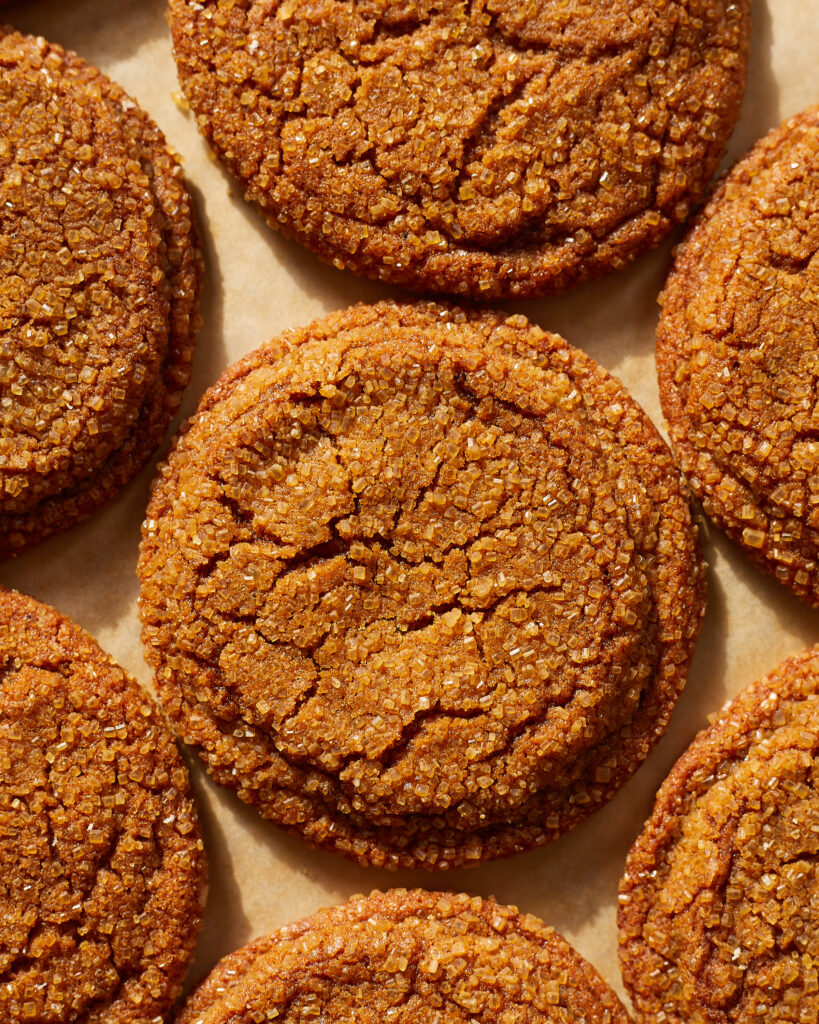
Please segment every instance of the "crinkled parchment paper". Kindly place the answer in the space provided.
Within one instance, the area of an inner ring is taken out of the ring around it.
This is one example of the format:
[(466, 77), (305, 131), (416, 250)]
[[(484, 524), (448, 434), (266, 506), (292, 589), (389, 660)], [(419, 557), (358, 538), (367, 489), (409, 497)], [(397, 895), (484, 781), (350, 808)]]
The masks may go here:
[[(620, 991), (615, 920), (617, 887), (627, 851), (649, 813), (654, 793), (676, 757), (725, 700), (786, 657), (819, 639), (819, 615), (756, 569), (712, 527), (704, 535), (709, 566), (709, 606), (692, 671), (665, 738), (617, 797), (576, 831), (549, 846), (509, 860), (449, 873), (389, 872), (361, 868), (332, 855), (316, 852), (261, 819), (229, 792), (212, 785), (194, 757), (190, 758), (210, 862), (210, 891), (204, 927), (190, 981), (195, 983), (220, 957), (254, 937), (358, 892), (397, 885), (461, 889), (513, 903), (553, 924)], [(191, 115), (178, 107), (179, 91), (163, 0), (22, 0), (3, 9), (3, 18), (18, 27), (73, 49), (121, 84), (156, 120), (182, 158), (196, 202), (207, 262), (203, 307), (205, 322), (182, 412), (191, 413), (200, 396), (228, 364), (276, 333), (352, 303), (401, 293), (320, 264), (312, 255), (272, 232), (209, 153)], [(0, 567), (0, 580), (54, 605), (96, 636), (102, 645), (145, 685), (151, 681), (140, 650), (135, 570), (141, 522), (154, 462), (116, 500), (79, 527)], [(674, 239), (623, 272), (557, 297), (508, 305), (590, 353), (624, 382), (655, 422), (661, 423), (653, 356), (657, 303)], [(730, 143), (726, 164), (732, 163), (768, 129), (819, 98), (819, 67), (815, 60), (819, 21), (819, 0), (754, 0), (751, 61), (743, 115)]]

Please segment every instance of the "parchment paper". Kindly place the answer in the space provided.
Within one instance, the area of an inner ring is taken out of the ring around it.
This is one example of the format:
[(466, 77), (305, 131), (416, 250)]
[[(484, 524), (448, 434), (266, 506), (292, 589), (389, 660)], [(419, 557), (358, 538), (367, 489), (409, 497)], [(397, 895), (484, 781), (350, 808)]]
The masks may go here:
[[(551, 845), (513, 859), (448, 873), (390, 872), (361, 868), (332, 855), (315, 852), (259, 817), (232, 793), (211, 784), (195, 756), (189, 757), (210, 861), (210, 890), (205, 922), (189, 984), (195, 983), (221, 957), (256, 936), (356, 893), (398, 885), (464, 890), (513, 903), (553, 924), (621, 994), (615, 921), (617, 886), (627, 851), (651, 809), (654, 793), (677, 756), (725, 700), (786, 657), (819, 639), (819, 615), (756, 569), (717, 531), (709, 527), (704, 538), (709, 566), (709, 607), (688, 683), (664, 740), (615, 799), (574, 832)], [(320, 264), (312, 255), (272, 232), (209, 153), (191, 115), (178, 106), (180, 94), (162, 0), (30, 0), (5, 7), (2, 16), (17, 27), (72, 48), (121, 84), (156, 120), (182, 158), (195, 197), (207, 263), (201, 334), (182, 413), (191, 413), (200, 396), (228, 364), (282, 330), (353, 303), (401, 293)], [(95, 635), (106, 650), (147, 686), (151, 683), (139, 642), (135, 564), (153, 462), (116, 500), (79, 527), (0, 567), (0, 580), (53, 605)], [(653, 355), (659, 293), (675, 238), (625, 271), (557, 298), (506, 304), (587, 351), (623, 381), (656, 423), (661, 425)], [(737, 159), (768, 129), (819, 98), (819, 0), (754, 0), (752, 53), (743, 115), (730, 143), (726, 165)]]

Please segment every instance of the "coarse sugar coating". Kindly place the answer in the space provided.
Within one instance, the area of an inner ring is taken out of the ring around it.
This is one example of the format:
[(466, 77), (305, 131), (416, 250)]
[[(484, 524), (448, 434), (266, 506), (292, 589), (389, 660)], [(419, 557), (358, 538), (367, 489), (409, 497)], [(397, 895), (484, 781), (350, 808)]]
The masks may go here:
[(0, 589), (0, 986), (0, 1021), (23, 1024), (157, 1024), (178, 994), (193, 951), (201, 917), (205, 860), (186, 770), (167, 725), (148, 696), (84, 632), (54, 610), (14, 591)]
[(270, 222), (334, 265), (412, 289), (487, 298), (541, 295), (618, 268), (665, 236), (704, 194), (738, 115), (745, 83), (750, 0), (348, 0), (169, 0), (175, 53), (182, 85), (206, 139)]
[(819, 406), (816, 383), (819, 378), (819, 106), (799, 114), (765, 137), (723, 182), (679, 250), (665, 290), (657, 347), (660, 394), (673, 445), (691, 486), (707, 512), (756, 563), (811, 604), (819, 606)]
[(357, 897), (254, 942), (221, 961), (183, 1007), (174, 1024), (246, 1024), (274, 1019), (289, 1024), (309, 1021), (413, 1024), (431, 1022), (442, 1024), (629, 1024), (629, 1018), (616, 996), (593, 968), (555, 932), (536, 918), (490, 900), (444, 892), (394, 890)]
[(754, 1022), (811, 1022), (819, 1019), (819, 793), (819, 648), (813, 648), (785, 662), (767, 677), (749, 687), (723, 709), (713, 726), (700, 732), (661, 787), (653, 813), (629, 855), (621, 887), (619, 916), (621, 967), (639, 1021), (673, 1024), (750, 1024)]
[(345, 310), (261, 347), (228, 371), (205, 397), (156, 479), (145, 522), (139, 567), (144, 646), (160, 695), (181, 736), (197, 746), (212, 774), (271, 819), (318, 845), (373, 865), (443, 868), (516, 852), (549, 841), (580, 822), (612, 796), (661, 736), (684, 681), (704, 606), (702, 565), (682, 479), (658, 433), (620, 384), (582, 353), (519, 317), (438, 305), (384, 303)]
[(12, 555), (47, 535), (74, 524), (116, 493), (152, 455), (177, 407), (191, 370), (201, 263), (190, 200), (178, 164), (157, 127), (120, 88), (75, 55), (43, 40), (0, 27), (0, 558)]

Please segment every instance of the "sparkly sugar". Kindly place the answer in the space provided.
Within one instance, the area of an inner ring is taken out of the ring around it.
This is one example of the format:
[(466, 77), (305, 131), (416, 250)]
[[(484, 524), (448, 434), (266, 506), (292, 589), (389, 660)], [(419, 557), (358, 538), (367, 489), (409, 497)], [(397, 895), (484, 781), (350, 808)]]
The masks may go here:
[[(0, 590), (0, 643), (4, 665), (0, 727), (0, 859), (3, 880), (0, 907), (2, 984), (0, 988), (0, 1021), (67, 1024), (96, 1015), (135, 1023), (164, 1016), (179, 990), (192, 954), (201, 913), (204, 855), (186, 772), (168, 727), (141, 689), (83, 632), (49, 608), (12, 591)], [(127, 1006), (140, 1005), (136, 1016)]]
[(200, 258), (191, 227), (191, 204), (176, 162), (157, 127), (111, 82), (81, 60), (44, 41), (5, 30), (0, 38), (0, 93), (4, 185), (14, 196), (5, 205), (0, 270), (3, 293), (3, 344), (0, 350), (0, 434), (0, 557), (7, 557), (50, 533), (74, 524), (119, 490), (153, 453), (177, 407), (189, 373), (195, 327)]
[(278, 1019), (293, 1024), (317, 1020), (395, 1020), (441, 1024), (453, 1020), (543, 1024), (559, 1019), (564, 1024), (628, 1024), (628, 1016), (616, 996), (585, 961), (552, 930), (530, 915), (520, 915), (516, 909), (466, 895), (397, 890), (354, 898), (345, 904), (319, 913), (289, 929), (264, 938), (222, 961), (182, 1008), (177, 1024), (210, 1024), (230, 1020), (261, 1022)]
[(146, 656), (156, 670), (158, 687), (181, 734), (198, 747), (215, 777), (312, 843), (387, 866), (452, 866), (545, 842), (578, 823), (616, 791), (660, 734), (683, 682), (702, 610), (702, 568), (682, 482), (662, 440), (620, 385), (579, 352), (521, 319), (427, 304), (385, 304), (346, 311), (253, 352), (181, 439), (155, 488), (144, 531), (139, 570)]
[(611, 0), (605, 15), (584, 0), (533, 3), (493, 0), (490, 11), (480, 4), (418, 2), (348, 5), (318, 0), (306, 8), (213, 0), (171, 0), (171, 19), (180, 80), (202, 131), (273, 227), (280, 227), (333, 265), (418, 290), (470, 295), (479, 299), (541, 294), (617, 268), (662, 238), (705, 192), (740, 109), (748, 41), (748, 3), (697, 3), (696, 14), (659, 0)]
[(770, 133), (735, 167), (677, 253), (675, 267), (666, 286), (657, 353), (662, 405), (680, 462), (707, 513), (765, 569), (811, 604), (819, 605), (816, 518), (811, 500), (819, 471), (819, 446), (815, 443), (819, 308), (816, 253), (819, 248), (819, 108), (812, 108)]
[(795, 657), (726, 705), (710, 728), (699, 735), (662, 786), (652, 818), (630, 853), (621, 887), (619, 916), (622, 972), (640, 1019), (664, 1019), (670, 1024), (712, 1020), (730, 1004), (732, 1017), (743, 1022), (801, 1022), (819, 1017), (819, 978), (813, 961), (819, 951), (816, 939), (817, 859), (819, 852), (819, 795), (817, 791), (817, 689), (819, 685), (819, 651), (815, 648)]

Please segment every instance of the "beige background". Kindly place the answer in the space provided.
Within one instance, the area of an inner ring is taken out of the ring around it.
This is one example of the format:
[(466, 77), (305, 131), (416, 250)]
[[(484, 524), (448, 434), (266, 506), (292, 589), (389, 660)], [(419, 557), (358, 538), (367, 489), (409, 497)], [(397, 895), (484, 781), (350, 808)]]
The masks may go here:
[[(513, 903), (553, 924), (622, 993), (616, 957), (615, 893), (627, 850), (638, 833), (663, 776), (708, 715), (744, 685), (819, 637), (819, 616), (750, 565), (725, 539), (708, 529), (704, 543), (710, 567), (708, 612), (689, 680), (664, 740), (618, 797), (579, 829), (550, 846), (510, 860), (443, 874), (371, 871), (309, 848), (260, 819), (230, 792), (218, 790), (195, 763), (193, 773), (211, 865), (210, 896), (192, 979), (197, 981), (220, 957), (255, 936), (357, 892), (399, 884), (462, 889)], [(178, 107), (179, 91), (162, 0), (31, 0), (8, 6), (3, 14), (12, 24), (75, 50), (124, 86), (156, 120), (184, 161), (198, 208), (207, 261), (203, 308), (205, 321), (183, 410), (191, 412), (202, 392), (230, 362), (280, 331), (351, 303), (400, 293), (319, 264), (309, 253), (272, 232), (212, 158), (191, 117)], [(141, 522), (153, 466), (142, 473), (118, 499), (81, 526), (0, 567), (0, 581), (36, 596), (71, 616), (144, 683), (150, 682), (139, 645), (135, 568)], [(587, 351), (622, 380), (657, 423), (661, 423), (653, 361), (656, 302), (671, 249), (670, 242), (623, 272), (560, 297), (508, 305)], [(748, 88), (742, 118), (728, 149), (731, 163), (765, 131), (805, 106), (819, 102), (819, 71), (816, 64), (819, 0), (754, 0), (754, 30)]]

